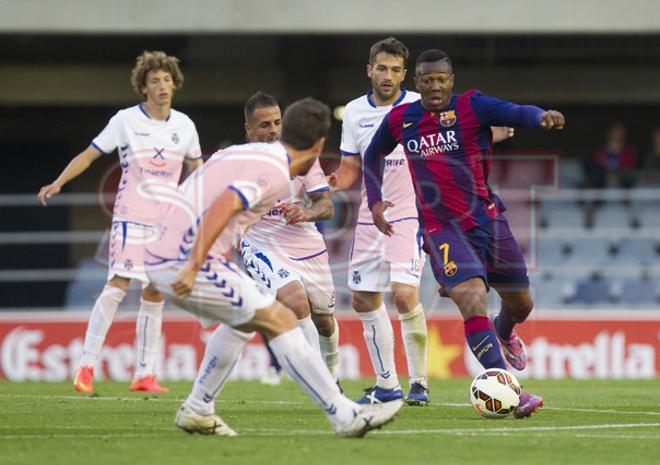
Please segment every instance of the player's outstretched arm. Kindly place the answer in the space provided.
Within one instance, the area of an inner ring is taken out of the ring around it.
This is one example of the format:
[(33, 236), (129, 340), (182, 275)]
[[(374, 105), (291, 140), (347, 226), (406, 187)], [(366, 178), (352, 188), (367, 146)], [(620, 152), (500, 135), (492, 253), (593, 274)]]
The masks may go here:
[(284, 212), (284, 217), (287, 224), (291, 225), (303, 222), (313, 222), (326, 220), (334, 216), (334, 206), (327, 190), (322, 192), (316, 192), (309, 194), (311, 205), (309, 208), (303, 208), (297, 204), (288, 204), (283, 206)]
[(362, 165), (360, 155), (350, 156), (344, 155), (341, 159), (340, 165), (338, 169), (327, 177), (327, 181), (332, 190), (345, 190), (351, 187), (356, 180), (360, 177)]
[(47, 206), (47, 199), (59, 193), (62, 187), (68, 182), (82, 173), (98, 158), (102, 155), (102, 152), (90, 145), (90, 146), (73, 158), (61, 173), (55, 181), (41, 188), (38, 194), (38, 201), (43, 206)]
[(200, 228), (187, 261), (185, 265), (171, 285), (178, 298), (185, 299), (192, 290), (196, 274), (204, 263), (213, 244), (235, 214), (243, 208), (243, 203), (240, 196), (235, 190), (228, 188), (217, 198), (205, 212), (200, 224)]

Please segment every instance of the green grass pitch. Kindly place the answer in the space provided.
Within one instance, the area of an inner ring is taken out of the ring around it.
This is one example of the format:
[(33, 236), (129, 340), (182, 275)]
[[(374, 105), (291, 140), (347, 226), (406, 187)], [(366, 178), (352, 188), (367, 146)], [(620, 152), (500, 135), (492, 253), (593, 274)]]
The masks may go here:
[[(481, 418), (468, 403), (469, 379), (433, 381), (431, 385), (432, 406), (424, 407), (405, 407), (394, 422), (362, 439), (342, 439), (335, 437), (323, 415), (290, 380), (277, 387), (263, 386), (256, 382), (229, 382), (217, 404), (218, 414), (240, 434), (234, 438), (188, 435), (173, 426), (174, 413), (190, 389), (191, 383), (165, 383), (172, 392), (156, 396), (128, 392), (128, 383), (97, 382), (95, 396), (77, 394), (69, 383), (0, 383), (0, 464), (87, 464), (91, 465), (202, 464), (265, 464), (269, 465), (360, 464), (522, 464), (660, 464), (660, 380), (618, 381), (526, 381), (525, 388), (544, 397), (547, 405), (530, 420), (489, 420)], [(357, 398), (366, 382), (344, 382), (347, 395)]]

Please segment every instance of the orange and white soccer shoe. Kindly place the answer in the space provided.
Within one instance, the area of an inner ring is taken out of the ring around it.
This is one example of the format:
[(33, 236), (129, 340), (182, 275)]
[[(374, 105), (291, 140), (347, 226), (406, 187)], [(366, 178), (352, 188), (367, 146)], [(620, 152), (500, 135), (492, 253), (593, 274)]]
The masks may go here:
[(92, 366), (82, 366), (77, 369), (73, 384), (75, 389), (79, 392), (88, 393), (93, 392), (93, 384), (94, 370)]
[(169, 392), (169, 389), (160, 386), (156, 379), (155, 375), (151, 374), (139, 379), (135, 379), (131, 382), (130, 391), (139, 391), (159, 393)]

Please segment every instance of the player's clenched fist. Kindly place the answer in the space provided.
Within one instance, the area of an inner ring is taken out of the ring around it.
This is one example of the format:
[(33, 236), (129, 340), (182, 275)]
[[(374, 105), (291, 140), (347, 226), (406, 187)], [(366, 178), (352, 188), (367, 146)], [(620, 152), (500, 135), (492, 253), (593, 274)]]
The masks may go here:
[(546, 110), (541, 116), (540, 122), (541, 128), (546, 130), (553, 129), (563, 129), (565, 124), (565, 119), (564, 115), (560, 112), (555, 110)]
[(287, 225), (294, 225), (299, 223), (308, 221), (309, 217), (308, 212), (297, 204), (287, 204), (283, 206), (284, 213), (284, 217)]
[(61, 185), (54, 183), (41, 187), (39, 194), (38, 195), (38, 199), (39, 203), (43, 206), (47, 206), (46, 200), (59, 193), (61, 189)]
[(385, 210), (390, 207), (394, 206), (393, 202), (385, 201), (381, 201), (373, 205), (372, 210), (372, 215), (375, 225), (379, 231), (389, 237), (391, 237), (393, 233), (393, 226), (389, 223), (385, 217)]
[(177, 297), (182, 300), (186, 298), (191, 292), (194, 284), (194, 280), (197, 273), (197, 269), (189, 264), (187, 264), (180, 272), (177, 276), (174, 282), (172, 282), (171, 287), (175, 293)]

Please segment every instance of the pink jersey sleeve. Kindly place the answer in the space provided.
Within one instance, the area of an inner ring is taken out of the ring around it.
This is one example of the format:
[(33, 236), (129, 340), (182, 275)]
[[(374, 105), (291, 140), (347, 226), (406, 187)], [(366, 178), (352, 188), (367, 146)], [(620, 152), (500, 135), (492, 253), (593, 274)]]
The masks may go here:
[(320, 192), (321, 191), (329, 190), (329, 187), (327, 183), (325, 174), (322, 169), (319, 161), (317, 159), (305, 177), (303, 183), (306, 193)]

